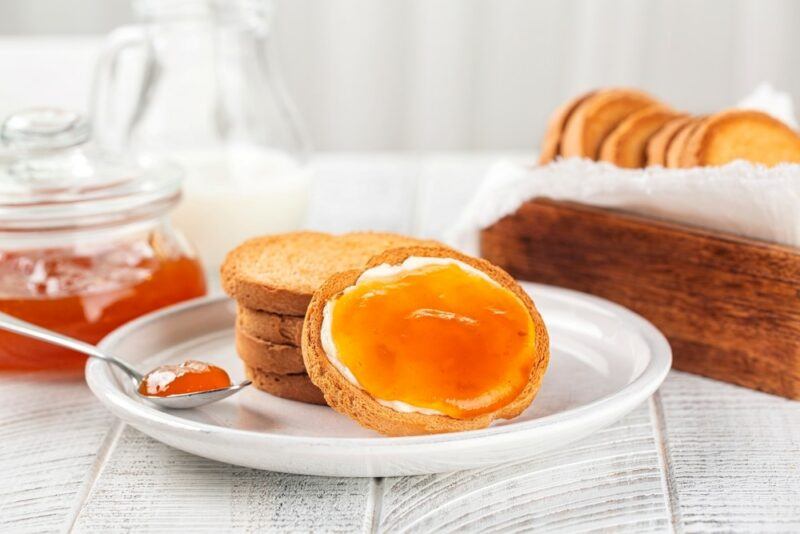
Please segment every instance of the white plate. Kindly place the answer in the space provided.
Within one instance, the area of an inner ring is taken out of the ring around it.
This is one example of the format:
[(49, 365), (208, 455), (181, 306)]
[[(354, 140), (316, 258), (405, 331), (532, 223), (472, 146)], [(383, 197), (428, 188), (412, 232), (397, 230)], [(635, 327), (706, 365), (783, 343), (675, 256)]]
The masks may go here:
[[(671, 366), (671, 350), (660, 332), (640, 316), (607, 301), (576, 292), (540, 285), (522, 284), (534, 298), (551, 334), (551, 360), (542, 389), (530, 408), (515, 420), (499, 422), (487, 429), (450, 434), (392, 438), (380, 436), (328, 408), (280, 399), (251, 388), (219, 403), (188, 411), (161, 411), (133, 397), (130, 381), (101, 361), (91, 360), (86, 366), (86, 379), (92, 391), (114, 414), (149, 436), (179, 449), (219, 461), (261, 469), (303, 474), (338, 476), (389, 476), (421, 474), (473, 468), (530, 457), (576, 440), (618, 420), (650, 396), (660, 385)], [(186, 303), (145, 316), (116, 330), (101, 342), (102, 348), (134, 363), (142, 371), (165, 362), (179, 362), (190, 357), (226, 367), (236, 381), (244, 375), (235, 353), (233, 331), (235, 312), (233, 303), (221, 296)]]

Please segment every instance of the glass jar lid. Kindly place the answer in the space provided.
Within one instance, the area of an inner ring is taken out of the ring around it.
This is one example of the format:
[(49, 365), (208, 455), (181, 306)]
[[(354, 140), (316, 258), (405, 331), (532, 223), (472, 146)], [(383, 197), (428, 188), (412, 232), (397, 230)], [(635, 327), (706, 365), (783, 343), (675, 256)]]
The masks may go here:
[(0, 231), (54, 230), (117, 224), (127, 221), (154, 217), (168, 210), (180, 197), (181, 172), (177, 166), (148, 156), (127, 155), (104, 150), (90, 143), (90, 126), (79, 113), (53, 108), (37, 108), (14, 114), (3, 123), (0, 133), (2, 148), (0, 155)]

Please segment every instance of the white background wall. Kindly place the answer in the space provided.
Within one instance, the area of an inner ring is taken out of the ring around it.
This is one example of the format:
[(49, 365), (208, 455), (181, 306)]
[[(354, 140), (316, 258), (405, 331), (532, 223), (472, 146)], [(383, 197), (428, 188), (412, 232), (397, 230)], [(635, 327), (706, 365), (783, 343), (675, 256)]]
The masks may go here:
[[(410, 149), (518, 149), (537, 145), (549, 112), (565, 98), (595, 85), (632, 84), (649, 90), (675, 106), (697, 112), (729, 106), (764, 79), (800, 98), (800, 2), (791, 0), (279, 0), (274, 33), (286, 80), (318, 148), (355, 150)], [(86, 90), (99, 38), (76, 37), (58, 46), (54, 58), (52, 43), (7, 35), (0, 40), (0, 113), (23, 105), (46, 102), (85, 108)], [(0, 5), (0, 34), (99, 34), (133, 19), (127, 2), (122, 0), (1, 0)]]

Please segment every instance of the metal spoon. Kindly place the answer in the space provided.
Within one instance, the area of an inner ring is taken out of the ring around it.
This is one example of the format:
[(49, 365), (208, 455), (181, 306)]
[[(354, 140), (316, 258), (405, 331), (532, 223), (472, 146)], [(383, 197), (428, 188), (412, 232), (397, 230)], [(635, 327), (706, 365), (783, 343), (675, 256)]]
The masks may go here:
[(252, 383), (248, 380), (225, 388), (208, 391), (180, 394), (165, 397), (142, 395), (138, 390), (144, 376), (123, 361), (102, 351), (93, 345), (32, 324), (0, 312), (0, 329), (8, 331), (73, 350), (104, 361), (113, 365), (120, 369), (134, 381), (136, 394), (141, 398), (159, 407), (177, 409), (185, 409), (192, 408), (218, 401), (236, 393)]

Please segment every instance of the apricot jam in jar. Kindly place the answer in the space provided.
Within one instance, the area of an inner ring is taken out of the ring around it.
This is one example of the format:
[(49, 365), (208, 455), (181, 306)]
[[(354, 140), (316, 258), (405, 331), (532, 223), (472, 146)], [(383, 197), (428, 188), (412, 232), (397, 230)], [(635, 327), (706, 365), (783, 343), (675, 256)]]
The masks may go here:
[[(145, 313), (207, 293), (203, 269), (183, 238), (171, 226), (167, 215), (180, 197), (180, 171), (174, 166), (145, 157), (126, 156), (99, 149), (89, 142), (89, 125), (76, 113), (47, 108), (31, 110), (11, 116), (3, 125), (0, 134), (4, 149), (0, 154), (0, 310), (10, 315), (94, 344), (117, 327)], [(85, 364), (85, 356), (3, 331), (0, 335), (0, 371), (78, 369)]]

